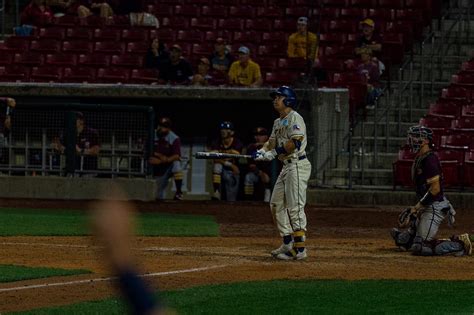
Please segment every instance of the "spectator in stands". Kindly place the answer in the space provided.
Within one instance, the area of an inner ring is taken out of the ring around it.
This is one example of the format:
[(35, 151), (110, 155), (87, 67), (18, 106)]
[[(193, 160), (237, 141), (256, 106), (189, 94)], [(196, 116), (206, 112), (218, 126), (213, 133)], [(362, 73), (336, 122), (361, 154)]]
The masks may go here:
[(153, 167), (153, 172), (157, 182), (158, 190), (157, 199), (164, 199), (165, 192), (170, 178), (173, 177), (175, 182), (176, 192), (174, 198), (176, 200), (180, 200), (183, 198), (182, 189), (183, 174), (181, 164), (181, 144), (180, 139), (171, 129), (172, 125), (171, 120), (167, 117), (163, 117), (158, 120), (158, 124), (155, 136), (153, 156), (149, 158), (149, 162)]
[(159, 69), (159, 83), (178, 84), (187, 84), (191, 81), (189, 78), (193, 76), (192, 68), (189, 62), (182, 57), (182, 48), (178, 45), (174, 44), (171, 48), (170, 54), (170, 58), (168, 62), (163, 63)]
[(239, 55), (239, 60), (232, 63), (229, 72), (229, 81), (230, 85), (239, 86), (253, 87), (257, 87), (261, 86), (263, 82), (259, 65), (250, 59), (250, 49), (244, 46), (241, 46), (238, 51)]
[(194, 85), (201, 86), (205, 86), (212, 85), (213, 83), (213, 77), (209, 74), (210, 64), (209, 60), (207, 58), (204, 57), (200, 58), (199, 63), (197, 68), (197, 72), (191, 79), (191, 84)]
[(145, 57), (145, 66), (146, 68), (150, 68), (159, 69), (162, 64), (168, 62), (169, 62), (169, 53), (166, 51), (164, 43), (159, 40), (158, 38), (154, 38), (152, 41)]
[(379, 63), (379, 70), (381, 74), (385, 70), (385, 66), (383, 64), (380, 60), (381, 55), (382, 51), (382, 39), (379, 34), (375, 32), (375, 22), (371, 19), (368, 18), (360, 22), (360, 26), (362, 27), (362, 33), (359, 38), (357, 42), (357, 46), (355, 49), (355, 54), (360, 55), (367, 49), (369, 49), (371, 54), (373, 57), (375, 62)]
[[(271, 194), (270, 187), (271, 162), (265, 161), (256, 161), (250, 160), (248, 166), (248, 170), (245, 176), (244, 185), (244, 193), (247, 200), (262, 200), (269, 203)], [(257, 127), (254, 131), (254, 138), (255, 142), (251, 144), (247, 147), (247, 154), (252, 155), (258, 150), (262, 148), (264, 143), (268, 141), (269, 136), (267, 128), (262, 127)]]
[(25, 26), (25, 25), (38, 26), (42, 26), (52, 23), (53, 13), (50, 7), (46, 5), (45, 0), (33, 0), (24, 9), (21, 14), (21, 24)]
[(216, 39), (215, 50), (209, 58), (211, 65), (212, 70), (223, 72), (227, 75), (231, 65), (233, 63), (234, 59), (231, 54), (227, 51), (225, 40), (220, 37)]
[(13, 111), (16, 106), (16, 102), (15, 99), (8, 97), (0, 97), (0, 161), (4, 164), (8, 163), (8, 150), (7, 152), (8, 139), (11, 129), (12, 124), (11, 117)]
[(130, 22), (132, 26), (141, 26), (159, 28), (159, 22), (157, 18), (153, 14), (145, 12), (144, 7), (142, 2), (134, 0), (135, 1), (127, 1), (122, 5), (123, 9), (129, 11)]
[(103, 18), (107, 20), (114, 16), (114, 11), (111, 4), (114, 3), (109, 3), (103, 0), (79, 0), (77, 3), (77, 13), (80, 18), (85, 18), (94, 14), (96, 14)]
[[(75, 149), (76, 153), (75, 170), (79, 170), (79, 175), (87, 177), (97, 176), (93, 171), (98, 169), (98, 156), (100, 149), (99, 136), (97, 130), (89, 127), (85, 126), (85, 121), (83, 113), (77, 111), (76, 116), (76, 145)], [(51, 146), (54, 151), (63, 154), (65, 153), (65, 148), (64, 143), (60, 137), (54, 137)], [(85, 174), (80, 173), (86, 170)]]
[(318, 55), (318, 43), (316, 34), (308, 31), (308, 17), (299, 17), (297, 21), (297, 32), (291, 34), (288, 40), (288, 46), (287, 53), (289, 58), (302, 58), (316, 62)]
[[(229, 201), (236, 201), (239, 189), (240, 171), (237, 159), (220, 159), (218, 160), (214, 160), (213, 173), (213, 186), (214, 192), (212, 196), (212, 200), (219, 200), (223, 199)], [(243, 146), (240, 140), (235, 137), (233, 123), (228, 121), (223, 121), (219, 126), (220, 136), (210, 147), (211, 151), (218, 152), (236, 154), (240, 154), (242, 150)], [(225, 195), (223, 195), (223, 190)]]
[(357, 71), (367, 83), (368, 92), (367, 96), (366, 107), (368, 109), (373, 109), (378, 98), (381, 94), (380, 81), (380, 73), (378, 68), (378, 64), (372, 60), (371, 49), (367, 48), (367, 49), (360, 49), (361, 63), (357, 66)]

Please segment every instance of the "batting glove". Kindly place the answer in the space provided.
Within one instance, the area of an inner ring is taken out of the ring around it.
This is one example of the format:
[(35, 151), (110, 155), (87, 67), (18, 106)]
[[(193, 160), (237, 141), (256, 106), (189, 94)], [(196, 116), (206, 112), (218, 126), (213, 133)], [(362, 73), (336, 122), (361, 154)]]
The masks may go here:
[(275, 151), (274, 150), (268, 151), (263, 151), (262, 149), (257, 151), (257, 153), (259, 153), (255, 160), (260, 161), (269, 161), (273, 160), (276, 156), (277, 155)]

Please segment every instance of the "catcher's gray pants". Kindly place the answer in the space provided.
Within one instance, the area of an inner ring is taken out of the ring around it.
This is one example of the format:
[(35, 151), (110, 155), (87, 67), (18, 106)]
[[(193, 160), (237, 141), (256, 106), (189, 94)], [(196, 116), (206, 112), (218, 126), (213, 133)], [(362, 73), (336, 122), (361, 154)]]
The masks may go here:
[(289, 163), (288, 161), (284, 162), (283, 168), (278, 177), (273, 190), (270, 202), (271, 209), (273, 217), (281, 236), (290, 235), (294, 232), (301, 230), (306, 231), (306, 216), (304, 210), (306, 203), (306, 192), (311, 170), (311, 165), (307, 158), (300, 160), (294, 159)]
[(450, 223), (454, 223), (454, 218), (455, 212), (452, 206), (448, 200), (444, 197), (443, 201), (437, 202), (420, 210), (417, 220), (413, 224), (409, 229), (400, 233), (394, 238), (397, 245), (407, 248), (415, 254), (418, 255), (428, 256), (449, 254), (463, 251), (463, 245), (459, 242), (448, 240), (437, 240), (436, 235), (440, 225), (448, 215)]
[(214, 165), (213, 174), (221, 174), (221, 187), (225, 190), (226, 194), (226, 201), (236, 201), (238, 193), (239, 188), (240, 174), (235, 175), (232, 170), (225, 167), (221, 163), (216, 163)]
[(172, 162), (166, 170), (164, 174), (160, 176), (155, 177), (157, 184), (157, 198), (160, 199), (164, 199), (165, 192), (167, 188), (169, 180), (173, 175), (175, 173), (181, 172), (182, 170), (181, 162), (182, 161), (179, 160)]

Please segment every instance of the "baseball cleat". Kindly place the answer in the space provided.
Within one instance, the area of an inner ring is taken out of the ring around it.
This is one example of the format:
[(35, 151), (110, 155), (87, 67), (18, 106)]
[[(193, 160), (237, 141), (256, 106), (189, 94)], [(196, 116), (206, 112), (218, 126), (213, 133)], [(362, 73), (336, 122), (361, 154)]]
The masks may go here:
[(472, 255), (472, 243), (468, 234), (466, 233), (458, 236), (459, 240), (460, 240), (463, 242), (464, 246), (464, 254), (467, 255)]
[(293, 246), (294, 242), (290, 242), (289, 244), (284, 244), (284, 243), (278, 248), (270, 252), (272, 256), (277, 256), (277, 255), (286, 253), (293, 249)]
[(174, 200), (183, 200), (183, 194), (181, 193), (176, 193), (174, 197)]
[(305, 248), (302, 252), (297, 252), (295, 256), (293, 253), (293, 252), (280, 253), (274, 257), (281, 260), (289, 261), (292, 260), (303, 260), (307, 258), (307, 252)]
[(217, 189), (213, 194), (211, 198), (213, 200), (221, 200), (221, 195), (219, 191)]
[(397, 240), (397, 238), (400, 233), (400, 231), (396, 228), (392, 228), (390, 231), (390, 233), (391, 237), (395, 240)]

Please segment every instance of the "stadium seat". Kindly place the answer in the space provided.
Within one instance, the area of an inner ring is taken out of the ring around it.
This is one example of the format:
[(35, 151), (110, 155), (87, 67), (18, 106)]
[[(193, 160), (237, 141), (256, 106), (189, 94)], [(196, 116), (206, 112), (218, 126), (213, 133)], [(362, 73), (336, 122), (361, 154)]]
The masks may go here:
[(111, 60), (111, 64), (112, 66), (123, 67), (138, 68), (143, 66), (143, 57), (141, 56), (123, 54), (125, 55), (116, 55), (112, 56)]
[[(260, 35), (262, 35), (262, 43), (264, 44), (282, 42), (282, 40), (286, 42), (288, 41), (288, 38), (289, 34), (284, 32), (264, 32)], [(257, 37), (257, 41), (259, 38), (260, 37)]]
[(323, 33), (325, 34), (320, 34), (320, 38), (319, 39), (322, 45), (323, 44), (329, 43), (332, 44), (339, 44), (343, 45), (346, 42), (347, 38), (346, 34), (342, 33)]
[(297, 18), (301, 16), (308, 16), (309, 14), (308, 15), (310, 8), (308, 7), (289, 7), (285, 8), (285, 16), (288, 17), (292, 17), (294, 20), (295, 27), (296, 26)]
[(4, 44), (1, 49), (1, 50), (5, 51), (20, 52), (24, 52), (29, 50), (30, 44), (30, 37), (11, 36), (5, 40)]
[(403, 9), (404, 7), (404, 0), (378, 0), (378, 7), (385, 8), (399, 9)]
[(75, 26), (79, 25), (79, 18), (75, 16), (67, 15), (63, 15), (65, 16), (54, 18), (53, 23), (54, 24), (58, 26), (69, 27), (77, 27)]
[(470, 92), (466, 89), (462, 87), (456, 86), (449, 86), (448, 88), (442, 89), (441, 96), (442, 99), (456, 101), (463, 100), (468, 101), (466, 100), (470, 100), (471, 96)]
[(405, 0), (405, 6), (406, 8), (415, 9), (431, 9), (431, 2), (433, 1), (419, 0)]
[(474, 105), (467, 104), (462, 106), (461, 115), (463, 117), (473, 117), (474, 119)]
[(169, 17), (173, 16), (173, 6), (169, 4), (161, 3), (155, 3), (153, 10), (153, 14), (158, 17)]
[(80, 27), (78, 28), (68, 28), (66, 32), (66, 37), (69, 39), (75, 39), (90, 40), (92, 37), (92, 30), (88, 28)]
[(469, 89), (474, 88), (474, 73), (466, 72), (461, 72), (455, 75), (452, 75), (451, 82), (452, 82), (454, 86), (461, 86), (465, 87)]
[(30, 68), (22, 65), (6, 65), (8, 66), (0, 67), (0, 81), (3, 82), (17, 82), (19, 81), (24, 82), (28, 82), (29, 80)]
[(40, 28), (38, 33), (40, 38), (44, 39), (48, 39), (63, 40), (65, 37), (65, 29), (62, 27), (50, 27), (46, 28)]
[(262, 45), (258, 46), (257, 54), (260, 56), (279, 56), (283, 57), (287, 54), (286, 49), (282, 49), (281, 44), (270, 44), (268, 45)]
[(256, 13), (257, 17), (262, 18), (281, 18), (283, 15), (284, 9), (280, 7), (275, 6), (272, 6), (268, 7), (258, 7)]
[(148, 36), (149, 32), (145, 31), (142, 29), (123, 29), (121, 35), (122, 41), (131, 42), (145, 41), (144, 42), (148, 41)]
[(33, 51), (44, 53), (54, 53), (59, 51), (61, 46), (60, 42), (56, 40), (49, 39), (46, 39), (42, 40), (35, 40), (31, 42), (30, 50)]
[(44, 57), (41, 53), (31, 52), (25, 52), (23, 53), (16, 53), (13, 61), (15, 64), (27, 66), (38, 66), (42, 65), (44, 61)]
[(229, 7), (220, 5), (221, 6), (214, 5), (212, 6), (203, 6), (201, 9), (201, 15), (204, 16), (214, 17), (219, 18), (223, 18), (227, 17), (228, 13), (228, 8)]
[(340, 8), (322, 7), (320, 8), (314, 8), (311, 15), (318, 18), (325, 19), (339, 19), (340, 13)]
[(94, 40), (97, 41), (120, 41), (120, 35), (121, 35), (119, 30), (111, 28), (99, 28), (94, 30)]
[[(233, 42), (236, 43), (244, 43), (249, 42), (251, 43), (260, 42), (261, 38), (261, 34), (260, 32), (252, 31), (245, 31), (243, 32), (239, 31), (235, 31), (233, 35)], [(280, 37), (280, 42), (285, 37)]]
[(262, 73), (265, 72), (271, 72), (276, 70), (277, 68), (277, 60), (273, 58), (260, 58), (260, 59), (256, 61), (259, 65)]
[(34, 67), (32, 68), (30, 80), (33, 82), (59, 82), (61, 78), (61, 68), (49, 66), (44, 66), (42, 67)]
[(471, 135), (460, 133), (454, 133), (456, 134), (444, 135), (441, 138), (440, 144), (440, 148), (454, 150), (468, 150), (472, 145)]
[(299, 72), (304, 72), (307, 70), (308, 66), (308, 61), (302, 58), (282, 58), (278, 59), (278, 68), (283, 69), (289, 70), (293, 70)]
[(63, 42), (63, 46), (62, 48), (63, 52), (78, 53), (90, 53), (92, 50), (92, 45), (93, 44), (88, 41), (84, 40), (70, 40), (72, 41), (67, 41)]
[(334, 58), (325, 58), (321, 60), (322, 66), (322, 68), (326, 69), (326, 70), (339, 72), (344, 71), (344, 64), (343, 60)]
[(358, 8), (342, 8), (340, 12), (340, 15), (341, 19), (358, 19), (360, 20), (366, 17), (367, 15), (367, 10)]
[(193, 44), (192, 47), (192, 53), (194, 56), (203, 57), (208, 57), (214, 49), (212, 45), (208, 44)]
[(467, 62), (463, 62), (462, 65), (462, 71), (467, 73), (470, 72), (474, 72), (474, 61), (469, 61)]
[(300, 76), (300, 74), (292, 71), (276, 71), (274, 72), (269, 72), (265, 73), (265, 83), (271, 86), (276, 87), (274, 86), (289, 85), (293, 85), (295, 82)]
[(367, 12), (367, 17), (372, 19), (376, 21), (376, 23), (381, 24), (381, 22), (391, 21), (395, 19), (395, 10), (389, 9), (369, 9)]
[(211, 30), (215, 29), (216, 25), (216, 23), (215, 19), (211, 18), (207, 18), (201, 17), (199, 18), (192, 18), (191, 21), (191, 28), (195, 28), (201, 30)]
[(68, 83), (81, 82), (90, 83), (95, 81), (95, 74), (96, 70), (94, 68), (84, 67), (75, 67), (71, 68), (65, 68), (63, 73), (62, 82)]
[(393, 174), (393, 190), (397, 186), (411, 187), (414, 186), (412, 175), (412, 171), (411, 171), (415, 155), (416, 154), (411, 152), (408, 146), (405, 146), (400, 149), (398, 153), (398, 157), (397, 161), (393, 162), (392, 166)]
[(254, 19), (249, 19), (245, 20), (245, 29), (248, 30), (259, 31), (268, 32), (272, 30), (272, 24), (271, 20), (265, 19), (258, 20)]
[(463, 184), (466, 186), (470, 187), (474, 187), (474, 151), (468, 151), (470, 152), (465, 152), (465, 157), (463, 167), (463, 173), (462, 171), (463, 177)]
[(376, 0), (349, 0), (349, 5), (350, 7), (361, 8), (372, 8), (376, 6)]
[(452, 123), (451, 128), (454, 130), (469, 132), (474, 132), (474, 118), (470, 117), (460, 117), (460, 118), (453, 120)]
[(108, 55), (104, 54), (83, 54), (79, 55), (77, 63), (81, 66), (92, 67), (107, 67), (110, 63), (110, 58)]
[(329, 23), (329, 31), (334, 32), (352, 33), (356, 32), (358, 24), (357, 22), (350, 20), (331, 20)]
[(185, 16), (194, 17), (199, 16), (199, 12), (200, 10), (199, 6), (195, 5), (176, 5), (174, 8), (174, 14), (178, 16)]
[(432, 116), (443, 116), (452, 119), (456, 119), (454, 118), (460, 117), (461, 111), (461, 107), (454, 103), (431, 103), (430, 106), (428, 114)]
[(189, 28), (189, 19), (184, 17), (174, 17), (170, 18), (167, 17), (163, 18), (160, 27), (163, 28), (168, 28), (172, 30), (187, 29)]
[(8, 65), (12, 63), (13, 62), (14, 54), (15, 53), (11, 52), (5, 51), (0, 53), (0, 66)]
[(320, 5), (322, 5), (326, 7), (334, 7), (338, 8), (347, 7), (348, 3), (348, 0), (319, 0)]
[(86, 26), (93, 28), (103, 28), (105, 24), (105, 19), (99, 16), (93, 15), (91, 15), (85, 18), (80, 18), (80, 24)]
[(121, 54), (124, 50), (123, 43), (119, 42), (111, 42), (105, 41), (107, 42), (95, 42), (94, 49), (95, 52), (113, 54)]
[(130, 71), (126, 69), (116, 68), (99, 68), (97, 74), (97, 81), (103, 83), (127, 83), (129, 77), (129, 73)]
[(161, 41), (170, 43), (175, 41), (175, 32), (169, 29), (162, 29), (158, 30), (150, 30), (149, 33), (149, 39), (152, 40), (152, 39), (157, 38)]
[(202, 41), (203, 34), (199, 31), (195, 30), (189, 30), (185, 31), (183, 30), (179, 30), (177, 34), (176, 41), (183, 42), (198, 42), (198, 43)]
[(446, 187), (461, 186), (463, 181), (461, 172), (464, 159), (464, 151), (446, 150), (440, 150), (436, 152), (439, 157), (443, 173), (443, 182)]
[(256, 10), (251, 6), (239, 5), (241, 6), (230, 6), (229, 11), (229, 17), (236, 18), (251, 18), (255, 17), (256, 13)]
[(294, 32), (296, 29), (296, 21), (293, 19), (284, 19), (286, 20), (280, 19), (275, 19), (273, 23), (273, 26), (274, 30), (279, 31), (290, 32)]
[(229, 30), (242, 30), (243, 28), (243, 20), (238, 18), (230, 18), (226, 19), (219, 19), (218, 23), (218, 27), (222, 29)]
[(70, 54), (47, 54), (46, 56), (45, 63), (46, 65), (68, 67), (77, 65), (76, 64), (76, 55)]
[(112, 22), (109, 26), (108, 24), (107, 27), (114, 28), (121, 30), (126, 29), (130, 27), (130, 19), (128, 15), (114, 15), (113, 18)]
[(405, 9), (401, 10), (395, 10), (395, 15), (397, 20), (406, 20), (419, 21), (423, 21), (423, 14), (421, 10)]
[(215, 42), (217, 38), (221, 37), (222, 38), (228, 42), (230, 42), (232, 38), (233, 33), (230, 31), (224, 30), (220, 30), (222, 31), (207, 31), (204, 35), (205, 42), (206, 41), (215, 43), (213, 42)]
[(150, 84), (158, 81), (158, 72), (154, 69), (133, 69), (131, 75), (130, 79), (130, 83), (137, 84)]

